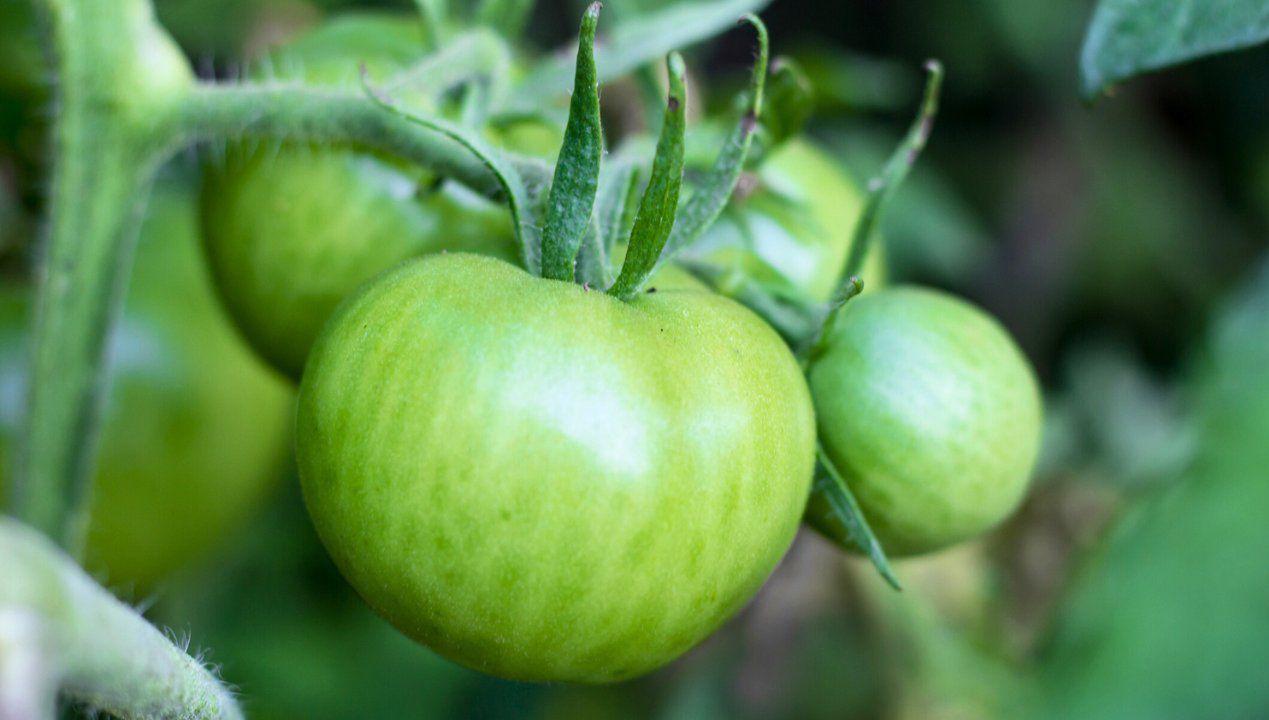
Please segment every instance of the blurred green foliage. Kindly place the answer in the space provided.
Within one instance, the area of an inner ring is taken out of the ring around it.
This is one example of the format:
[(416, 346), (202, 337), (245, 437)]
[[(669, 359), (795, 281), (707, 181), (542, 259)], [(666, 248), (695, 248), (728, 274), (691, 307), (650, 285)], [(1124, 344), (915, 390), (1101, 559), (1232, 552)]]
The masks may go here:
[(1060, 618), (1052, 644), (1042, 656), (1045, 716), (1057, 718), (1262, 717), (1269, 713), (1269, 686), (1264, 681), (1265, 660), (1269, 650), (1269, 578), (1263, 552), (1269, 545), (1269, 527), (1263, 515), (1269, 503), (1269, 374), (1269, 268), (1265, 266), (1254, 281), (1232, 301), (1217, 322), (1195, 378), (1200, 431), (1198, 456), (1178, 484), (1129, 509), (1108, 538), (1105, 549), (1088, 563)]

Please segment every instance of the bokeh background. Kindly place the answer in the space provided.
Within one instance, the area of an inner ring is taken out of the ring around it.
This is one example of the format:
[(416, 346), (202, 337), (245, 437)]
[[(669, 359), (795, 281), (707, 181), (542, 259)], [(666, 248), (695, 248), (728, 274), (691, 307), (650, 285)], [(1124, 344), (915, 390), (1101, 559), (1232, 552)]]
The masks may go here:
[[(257, 718), (533, 717), (550, 718), (1269, 718), (1269, 264), (1269, 46), (1222, 55), (1127, 83), (1091, 106), (1079, 100), (1077, 61), (1092, 2), (873, 0), (845, 3), (775, 0), (764, 12), (775, 54), (797, 58), (817, 89), (809, 132), (861, 181), (876, 171), (905, 129), (920, 95), (922, 61), (938, 57), (948, 69), (941, 110), (931, 143), (884, 221), (883, 234), (895, 278), (947, 287), (980, 303), (1009, 326), (1037, 368), (1047, 393), (1045, 447), (1028, 501), (1009, 522), (985, 539), (928, 557), (894, 564), (905, 592), (891, 592), (869, 566), (805, 531), (774, 577), (748, 609), (702, 646), (647, 679), (612, 687), (586, 688), (508, 683), (459, 668), (402, 637), (368, 610), (329, 562), (304, 513), (293, 469), (282, 467), (268, 501), (199, 561), (147, 588), (111, 586), (216, 663)], [(204, 76), (233, 77), (268, 48), (331, 16), (358, 8), (410, 12), (410, 3), (294, 0), (157, 0), (158, 13)], [(11, 33), (0, 43), (0, 282), (14, 282), (29, 262), (42, 208), (44, 97), (13, 69), (28, 67), (28, 43)], [(688, 61), (714, 104), (725, 105), (750, 61), (750, 37), (736, 32), (691, 50)], [(543, 52), (566, 43), (574, 32), (581, 2), (539, 2), (528, 35)], [(650, 0), (611, 0), (606, 11), (618, 20), (666, 4)], [(183, 183), (192, 158), (181, 158), (170, 176)]]

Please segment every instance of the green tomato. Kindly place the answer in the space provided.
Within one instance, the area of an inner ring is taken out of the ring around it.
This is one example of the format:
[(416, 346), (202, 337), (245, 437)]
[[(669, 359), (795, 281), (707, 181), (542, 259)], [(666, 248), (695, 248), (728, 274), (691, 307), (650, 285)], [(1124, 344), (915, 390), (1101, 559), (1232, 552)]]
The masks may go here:
[[(980, 534), (1005, 518), (1024, 496), (1038, 449), (1042, 416), (1040, 395), (1031, 367), (1005, 330), (994, 319), (964, 301), (933, 290), (903, 287), (862, 294), (835, 312), (812, 351), (807, 370), (821, 436), (828, 457), (842, 473), (887, 553), (899, 556), (933, 551)], [(825, 503), (816, 496), (807, 515), (812, 524), (836, 534)]]
[(405, 633), (464, 665), (512, 679), (601, 683), (637, 676), (669, 661), (704, 638), (743, 605), (771, 572), (793, 539), (805, 504), (814, 457), (814, 421), (805, 379), (780, 338), (756, 316), (723, 296), (700, 290), (659, 289), (627, 303), (571, 283), (538, 279), (496, 259), (458, 253), (412, 260), (360, 289), (336, 312), (314, 348), (301, 385), (297, 418), (297, 453), (305, 500), (320, 537), (348, 580), (378, 612)]
[[(272, 365), (293, 378), (298, 378), (317, 332), (340, 300), (363, 282), (405, 258), (446, 250), (466, 250), (513, 260), (517, 252), (509, 216), (503, 208), (450, 183), (432, 189), (433, 179), (408, 165), (349, 147), (296, 144), (262, 147), (243, 143), (229, 145), (223, 164), (208, 167), (202, 194), (203, 229), (210, 265), (226, 305), (248, 341)], [(375, 78), (402, 68), (418, 57), (424, 44), (418, 24), (414, 19), (374, 16), (354, 16), (326, 24), (278, 53), (267, 63), (273, 76), (315, 85), (357, 89), (358, 66), (362, 61)]]
[[(220, 308), (199, 253), (194, 200), (187, 192), (162, 191), (154, 199), (141, 237), (123, 314), (109, 345), (107, 372), (108, 392), (90, 510), (86, 566), (115, 586), (144, 588), (210, 549), (264, 500), (284, 469), (290, 432), (291, 390), (246, 349)], [(10, 286), (0, 297), (0, 460), (8, 470), (12, 445), (18, 433), (26, 379), (28, 298)]]
[[(782, 144), (763, 160), (753, 179), (755, 190), (739, 195), (692, 248), (691, 254), (725, 268), (732, 268), (780, 296), (812, 302), (828, 301), (851, 247), (853, 232), (863, 208), (864, 194), (854, 180), (812, 143), (804, 139), (792, 139)], [(885, 273), (880, 251), (870, 252), (860, 276), (873, 288), (884, 281)]]

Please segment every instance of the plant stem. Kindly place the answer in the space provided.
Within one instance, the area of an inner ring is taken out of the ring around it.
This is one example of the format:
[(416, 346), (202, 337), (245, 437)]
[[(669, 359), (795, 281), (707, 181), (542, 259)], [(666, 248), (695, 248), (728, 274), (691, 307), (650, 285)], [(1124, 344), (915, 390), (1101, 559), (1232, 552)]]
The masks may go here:
[[(68, 698), (125, 719), (164, 717), (234, 719), (243, 717), (232, 694), (197, 660), (189, 656), (135, 612), (92, 581), (74, 562), (38, 533), (10, 519), (0, 517), (0, 556), (5, 559), (4, 582), (0, 587), (0, 650), (0, 708), (2, 717), (46, 717), (50, 715), (4, 714), (21, 703), (38, 709), (51, 707), (57, 683)], [(7, 652), (5, 641), (15, 632), (20, 635), (14, 653)]]
[(403, 160), (416, 163), (449, 177), (487, 196), (497, 196), (502, 189), (489, 169), (461, 145), (440, 133), (421, 126), (396, 113), (388, 112), (361, 94), (309, 88), (299, 85), (245, 83), (241, 84), (200, 84), (184, 98), (176, 120), (185, 140), (236, 138), (257, 138), (293, 142), (346, 143), (388, 153)]
[(18, 510), (29, 522), (76, 553), (82, 537), (95, 441), (105, 340), (121, 306), (140, 212), (152, 173), (170, 148), (166, 122), (172, 104), (192, 81), (188, 66), (172, 42), (154, 25), (150, 6), (142, 0), (102, 3), (89, 0), (44, 0), (57, 66), (59, 96), (53, 134), (53, 160), (47, 245), (36, 300), (29, 410), (16, 481)]

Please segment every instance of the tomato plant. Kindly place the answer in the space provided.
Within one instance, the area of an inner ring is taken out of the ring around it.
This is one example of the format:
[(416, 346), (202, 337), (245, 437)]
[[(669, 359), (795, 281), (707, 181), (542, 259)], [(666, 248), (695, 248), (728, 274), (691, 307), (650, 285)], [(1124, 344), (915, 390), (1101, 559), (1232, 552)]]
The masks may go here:
[[(1037, 452), (1042, 417), (1039, 391), (1028, 362), (998, 323), (966, 302), (939, 292), (907, 286), (860, 295), (833, 314), (808, 359), (808, 378), (814, 398), (820, 435), (828, 458), (842, 474), (886, 551), (898, 555), (928, 552), (983, 533), (1013, 510), (1025, 493)], [(810, 519), (825, 524), (826, 504), (812, 504)]]
[(627, 303), (574, 285), (536, 279), (497, 260), (456, 254), (415, 262), (375, 282), (340, 310), (318, 342), (301, 386), (297, 443), (306, 501), (324, 542), (350, 581), (376, 609), (407, 633), (465, 664), (504, 676), (542, 680), (609, 681), (640, 674), (679, 655), (737, 610), (773, 568), (794, 536), (810, 481), (814, 432), (810, 402), (799, 370), (777, 336), (749, 312), (709, 292), (664, 290)]
[[(87, 526), (87, 566), (115, 587), (144, 589), (220, 542), (260, 504), (282, 473), (290, 429), (291, 391), (242, 344), (218, 304), (199, 251), (195, 202), (188, 191), (172, 188), (157, 192), (144, 227), (122, 322), (110, 345), (107, 378), (109, 390)], [(7, 449), (17, 432), (24, 391), (29, 301), (25, 290), (6, 287), (0, 309), (0, 468), (8, 469)]]

